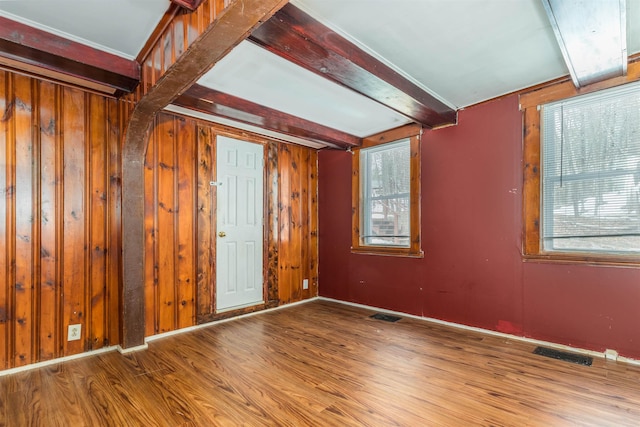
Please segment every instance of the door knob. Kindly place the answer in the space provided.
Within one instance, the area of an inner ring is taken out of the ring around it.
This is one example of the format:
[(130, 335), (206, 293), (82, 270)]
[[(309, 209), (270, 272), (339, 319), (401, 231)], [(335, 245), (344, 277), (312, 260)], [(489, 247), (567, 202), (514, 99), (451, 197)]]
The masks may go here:
[(223, 231), (220, 231), (218, 234), (219, 237), (225, 237), (226, 235), (227, 234)]

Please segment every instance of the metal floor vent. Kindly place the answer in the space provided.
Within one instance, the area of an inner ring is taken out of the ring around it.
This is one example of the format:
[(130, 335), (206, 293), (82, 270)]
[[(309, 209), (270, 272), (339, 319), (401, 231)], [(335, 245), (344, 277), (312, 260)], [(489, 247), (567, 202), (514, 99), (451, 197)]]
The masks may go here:
[(537, 347), (533, 353), (536, 354), (556, 359), (566, 361), (573, 363), (582, 365), (591, 366), (593, 361), (592, 357), (580, 355), (576, 354), (543, 347)]
[(400, 317), (382, 313), (377, 313), (370, 316), (371, 318), (388, 322), (396, 322), (402, 318)]

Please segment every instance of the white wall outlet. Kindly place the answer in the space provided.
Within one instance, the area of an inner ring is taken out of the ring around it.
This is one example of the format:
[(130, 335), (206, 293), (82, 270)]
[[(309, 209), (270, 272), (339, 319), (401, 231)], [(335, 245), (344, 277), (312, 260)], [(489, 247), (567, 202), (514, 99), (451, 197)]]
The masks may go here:
[(614, 350), (610, 349), (606, 349), (604, 353), (605, 357), (605, 359), (610, 360), (614, 360), (615, 362), (618, 358), (618, 352)]
[(68, 341), (73, 341), (82, 339), (81, 338), (81, 324), (76, 324), (74, 325), (68, 325)]
[(303, 279), (303, 290), (309, 289), (309, 279)]

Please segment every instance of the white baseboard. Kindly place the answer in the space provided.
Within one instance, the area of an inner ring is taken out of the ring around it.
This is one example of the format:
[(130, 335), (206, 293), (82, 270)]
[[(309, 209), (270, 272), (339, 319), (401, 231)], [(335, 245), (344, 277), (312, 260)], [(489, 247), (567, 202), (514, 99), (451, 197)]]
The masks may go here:
[(309, 299), (300, 301), (250, 313), (206, 323), (164, 333), (145, 338), (144, 344), (126, 349), (119, 346), (111, 346), (91, 351), (40, 362), (38, 362), (23, 366), (0, 371), (0, 376), (4, 376), (26, 371), (40, 368), (95, 355), (113, 351), (117, 351), (124, 355), (148, 349), (148, 343), (152, 341), (170, 336), (208, 327), (212, 327), (218, 324), (223, 323), (264, 313), (290, 307), (310, 302), (318, 299), (318, 297), (314, 297)]
[[(600, 352), (556, 343), (519, 336), (477, 327), (470, 326), (461, 324), (428, 317), (424, 317), (362, 304), (355, 303), (324, 297), (318, 297), (318, 299), (347, 305), (380, 312), (392, 314), (404, 317), (408, 317), (419, 320), (460, 329), (467, 330), (508, 339), (516, 340), (533, 344), (572, 352), (599, 358), (606, 358), (607, 352)], [(633, 365), (640, 366), (640, 360), (619, 356), (614, 360)]]
[(72, 355), (39, 362), (23, 366), (0, 371), (0, 376), (4, 376), (35, 369), (41, 368), (82, 358), (96, 355), (117, 350), (117, 346), (110, 346), (99, 349)]
[(240, 315), (218, 320), (215, 320), (211, 322), (200, 324), (163, 333), (154, 335), (146, 338), (145, 341), (146, 343), (171, 336), (205, 328), (215, 326), (215, 325), (253, 316), (260, 314), (308, 303), (319, 299), (319, 297), (313, 297), (301, 301), (280, 305), (275, 307), (256, 311)]
[(119, 345), (117, 347), (118, 352), (121, 354), (127, 354), (148, 349), (148, 345), (145, 339), (145, 343), (141, 345), (133, 347), (125, 348), (124, 348)]

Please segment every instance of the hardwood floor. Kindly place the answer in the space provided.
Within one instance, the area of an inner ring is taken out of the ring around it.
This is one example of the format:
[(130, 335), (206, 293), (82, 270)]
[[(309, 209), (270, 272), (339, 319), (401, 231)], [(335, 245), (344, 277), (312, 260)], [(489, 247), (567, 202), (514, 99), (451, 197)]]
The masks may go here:
[(408, 318), (392, 323), (369, 319), (370, 311), (326, 301), (316, 301), (229, 322), (151, 342), (148, 350), (127, 355), (111, 352), (0, 378), (0, 426), (195, 426), (234, 425), (259, 426), (467, 426), (472, 425), (543, 426), (610, 426), (640, 425), (640, 368), (596, 358), (590, 368), (531, 354), (535, 345), (450, 328)]

